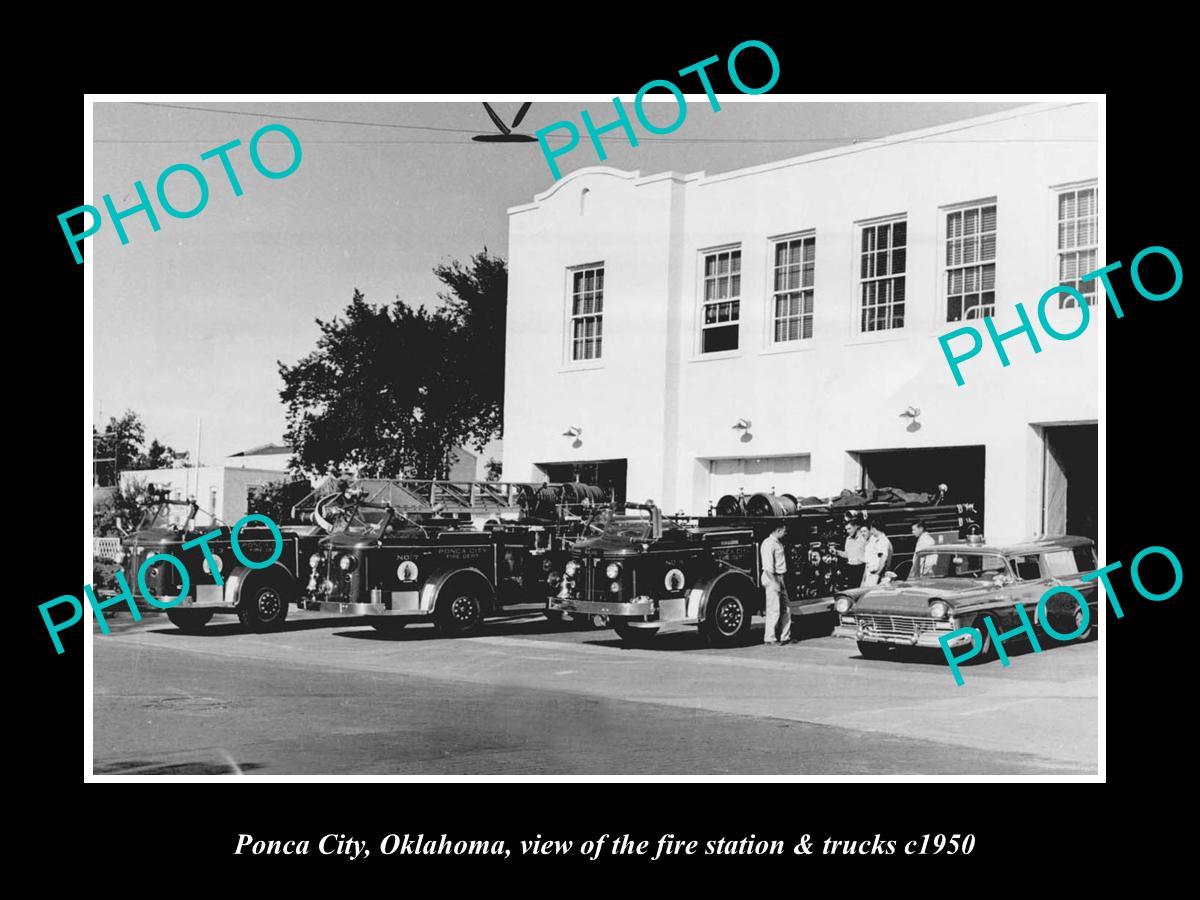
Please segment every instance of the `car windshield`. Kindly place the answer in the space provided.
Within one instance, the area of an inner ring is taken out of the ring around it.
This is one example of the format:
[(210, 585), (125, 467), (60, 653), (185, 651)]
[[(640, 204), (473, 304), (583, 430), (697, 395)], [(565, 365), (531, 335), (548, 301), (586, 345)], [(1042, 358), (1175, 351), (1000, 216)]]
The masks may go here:
[(325, 514), (336, 516), (332, 523), (331, 533), (367, 536), (379, 536), (390, 518), (390, 511), (386, 509), (368, 508), (357, 504), (342, 508), (330, 508)]
[(994, 554), (960, 553), (941, 551), (930, 551), (916, 554), (912, 568), (913, 577), (926, 578), (959, 578), (963, 577), (984, 578), (1011, 574), (1003, 557)]
[(649, 520), (644, 518), (609, 516), (604, 525), (604, 536), (635, 541), (649, 538), (652, 530), (652, 524)]
[(185, 503), (171, 503), (167, 501), (162, 501), (149, 505), (144, 511), (136, 530), (172, 530), (181, 528), (189, 513), (189, 505)]

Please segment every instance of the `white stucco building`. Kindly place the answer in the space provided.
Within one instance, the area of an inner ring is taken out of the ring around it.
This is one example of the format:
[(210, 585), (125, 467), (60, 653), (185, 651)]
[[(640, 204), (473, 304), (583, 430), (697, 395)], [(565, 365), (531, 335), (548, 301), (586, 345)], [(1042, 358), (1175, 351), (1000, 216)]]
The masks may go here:
[[(952, 498), (981, 504), (987, 536), (997, 541), (1066, 531), (1096, 536), (1099, 306), (1082, 336), (1064, 343), (1051, 339), (1037, 325), (1036, 302), (1048, 288), (1098, 267), (1097, 110), (1093, 103), (1042, 104), (718, 175), (630, 172), (599, 166), (570, 173), (527, 204), (510, 209), (510, 270), (505, 398), (504, 479), (611, 481), (620, 495), (702, 515), (721, 494), (765, 490), (823, 497), (849, 487), (889, 485), (917, 490), (949, 482)], [(957, 387), (936, 338), (967, 323), (985, 333), (985, 351), (962, 366), (966, 384)], [(1002, 368), (978, 316), (994, 314), (999, 333), (1017, 327), (1017, 301), (1027, 308), (1043, 350), (1037, 355), (1023, 334), (1004, 342), (1012, 365)], [(1081, 312), (1049, 303), (1049, 322), (1062, 333), (1075, 330)]]

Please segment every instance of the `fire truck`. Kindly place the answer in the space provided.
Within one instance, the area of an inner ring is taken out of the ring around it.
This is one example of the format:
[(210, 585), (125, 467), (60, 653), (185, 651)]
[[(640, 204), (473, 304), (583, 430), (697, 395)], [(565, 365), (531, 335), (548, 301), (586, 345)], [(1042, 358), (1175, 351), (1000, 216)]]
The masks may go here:
[[(139, 570), (149, 555), (168, 554), (177, 557), (187, 569), (190, 585), (188, 594), (166, 611), (169, 620), (184, 632), (198, 632), (219, 612), (234, 612), (245, 627), (262, 632), (278, 630), (286, 618), (289, 606), (299, 597), (298, 574), (324, 532), (311, 525), (280, 525), (283, 547), (278, 561), (266, 569), (251, 569), (241, 564), (233, 552), (228, 524), (217, 528), (220, 534), (208, 542), (215, 568), (224, 583), (219, 586), (200, 545), (185, 550), (181, 545), (205, 533), (193, 523), (199, 509), (195, 501), (170, 500), (163, 491), (151, 491), (146, 498), (142, 517), (137, 527), (122, 538), (119, 560), (129, 585), (137, 592)], [(145, 575), (146, 588), (157, 598), (170, 599), (178, 596), (182, 586), (177, 568), (161, 561), (147, 568)], [(275, 552), (275, 540), (269, 529), (258, 523), (250, 523), (239, 532), (239, 547), (249, 559), (266, 559)], [(175, 506), (187, 509), (182, 522), (170, 514)]]
[[(595, 486), (576, 484), (459, 483), (390, 481), (371, 495), (345, 493), (320, 499), (312, 516), (330, 531), (308, 560), (309, 574), (303, 602), (305, 608), (329, 614), (365, 617), (377, 631), (394, 634), (413, 621), (431, 621), (444, 636), (456, 636), (475, 630), (485, 618), (514, 604), (535, 601), (542, 604), (555, 589), (570, 542), (600, 530), (592, 521), (608, 508), (604, 492)], [(473, 512), (456, 520), (440, 519), (451, 506)]]
[(847, 522), (878, 522), (893, 544), (892, 569), (901, 575), (911, 563), (915, 541), (910, 528), (920, 521), (938, 543), (978, 533), (974, 504), (946, 504), (943, 494), (908, 494), (887, 489), (856, 496), (849, 502), (827, 499), (806, 507), (790, 495), (757, 494), (750, 498), (723, 497), (713, 515), (696, 518), (663, 515), (653, 502), (626, 504), (623, 513), (611, 509), (594, 523), (600, 533), (575, 543), (561, 572), (558, 592), (547, 604), (552, 612), (606, 616), (621, 639), (629, 645), (646, 646), (658, 633), (696, 626), (710, 646), (729, 646), (747, 642), (752, 616), (764, 610), (759, 547), (766, 536), (784, 521), (789, 607), (802, 631), (812, 636), (829, 635), (837, 623), (833, 593), (849, 586), (856, 573), (841, 555)]

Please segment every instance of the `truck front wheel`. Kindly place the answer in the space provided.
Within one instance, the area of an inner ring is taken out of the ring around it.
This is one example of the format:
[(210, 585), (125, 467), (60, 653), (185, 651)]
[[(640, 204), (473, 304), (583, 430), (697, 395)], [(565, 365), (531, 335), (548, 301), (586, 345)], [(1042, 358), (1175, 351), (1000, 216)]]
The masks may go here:
[(264, 572), (260, 577), (248, 577), (240, 592), (237, 612), (239, 620), (244, 627), (252, 631), (262, 633), (279, 630), (286, 618), (292, 593), (282, 577)]
[(712, 646), (733, 646), (746, 642), (750, 629), (751, 617), (748, 605), (744, 599), (738, 592), (725, 590), (716, 594), (708, 606), (701, 630), (706, 641)]
[(478, 591), (467, 585), (456, 586), (450, 585), (451, 590), (444, 590), (437, 603), (436, 625), (442, 636), (451, 637), (463, 635), (477, 629), (482, 622), (483, 616), (483, 603)]

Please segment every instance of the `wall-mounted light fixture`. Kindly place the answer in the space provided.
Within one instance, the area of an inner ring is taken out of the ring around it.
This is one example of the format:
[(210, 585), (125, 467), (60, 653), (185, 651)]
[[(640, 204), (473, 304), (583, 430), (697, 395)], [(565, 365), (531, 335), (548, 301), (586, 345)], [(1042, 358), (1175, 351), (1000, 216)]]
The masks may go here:
[(753, 436), (750, 431), (752, 424), (750, 420), (743, 418), (739, 418), (736, 423), (732, 426), (732, 429), (741, 432), (740, 441), (744, 443), (752, 441)]
[(920, 422), (917, 419), (921, 412), (919, 408), (910, 405), (898, 415), (902, 418), (908, 418), (910, 421), (906, 429), (908, 432), (916, 432), (922, 427)]
[(571, 447), (578, 448), (582, 446), (581, 436), (582, 432), (582, 427), (575, 425), (570, 425), (562, 436), (572, 439)]

